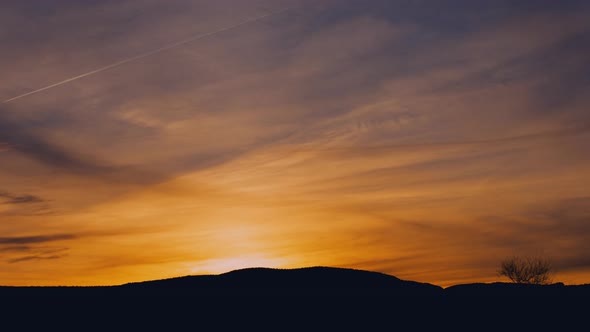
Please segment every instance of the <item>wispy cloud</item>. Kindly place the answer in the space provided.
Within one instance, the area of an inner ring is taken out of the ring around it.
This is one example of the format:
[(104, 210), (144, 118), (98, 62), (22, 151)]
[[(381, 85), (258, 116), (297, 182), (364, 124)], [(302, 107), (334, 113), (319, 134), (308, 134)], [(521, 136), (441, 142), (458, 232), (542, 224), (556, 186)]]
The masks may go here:
[(45, 201), (41, 198), (37, 196), (33, 195), (18, 195), (0, 191), (0, 202), (7, 204), (27, 204), (44, 202)]
[(77, 236), (73, 234), (53, 234), (51, 235), (24, 236), (20, 237), (0, 237), (0, 245), (4, 245), (9, 244), (7, 245), (24, 244), (34, 244), (67, 240), (71, 240), (76, 238)]
[(17, 263), (29, 261), (42, 260), (54, 260), (59, 259), (64, 257), (64, 255), (30, 255), (32, 256), (27, 256), (11, 259), (7, 261), (10, 263)]
[(78, 236), (71, 234), (51, 234), (49, 235), (26, 236), (14, 237), (0, 237), (0, 252), (6, 262), (11, 264), (25, 262), (35, 260), (55, 260), (67, 256), (68, 247), (57, 246), (54, 244), (64, 241), (68, 241), (75, 240)]
[(74, 154), (47, 141), (47, 140), (30, 133), (31, 130), (27, 128), (26, 124), (17, 122), (13, 119), (9, 118), (10, 112), (6, 109), (0, 109), (0, 140), (5, 146), (9, 146), (12, 150), (17, 151), (25, 155), (50, 167), (55, 167), (67, 169), (69, 171), (79, 173), (103, 173), (109, 170), (108, 168), (86, 160)]
[[(0, 249), (7, 259), (21, 264), (0, 265), (0, 271), (14, 271), (5, 280), (50, 280), (57, 261), (80, 283), (93, 283), (82, 272), (93, 271), (95, 280), (129, 281), (131, 275), (140, 279), (207, 268), (206, 261), (228, 267), (232, 257), (259, 257), (286, 265), (321, 264), (375, 268), (398, 276), (448, 284), (466, 278), (492, 280), (497, 257), (515, 250), (545, 250), (559, 259), (563, 272), (590, 271), (586, 261), (584, 197), (589, 197), (590, 99), (588, 79), (589, 2), (582, 1), (395, 1), (387, 0), (289, 1), (147, 1), (91, 2), (83, 6), (62, 0), (42, 4), (10, 3), (0, 14), (4, 44), (0, 57), (1, 101), (194, 35), (214, 31), (279, 8), (297, 5), (292, 11), (163, 52), (6, 104), (0, 110), (0, 201), (2, 234), (44, 234), (48, 226), (57, 234), (0, 238)], [(39, 247), (68, 240), (68, 257), (56, 261)], [(50, 201), (55, 215), (31, 215), (29, 209)]]
[(17, 245), (15, 246), (4, 246), (0, 247), (0, 252), (27, 252), (31, 250), (32, 248), (32, 247), (24, 245)]

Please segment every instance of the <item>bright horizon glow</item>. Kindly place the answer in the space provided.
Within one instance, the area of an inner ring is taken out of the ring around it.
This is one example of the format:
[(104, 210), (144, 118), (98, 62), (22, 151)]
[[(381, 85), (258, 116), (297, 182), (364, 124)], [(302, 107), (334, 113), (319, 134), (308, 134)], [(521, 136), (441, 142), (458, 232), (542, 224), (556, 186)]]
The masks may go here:
[(277, 268), (275, 269), (286, 268), (285, 260), (280, 258), (269, 258), (262, 255), (257, 255), (251, 256), (248, 255), (244, 256), (240, 256), (208, 260), (198, 262), (191, 270), (191, 274), (195, 274), (199, 275), (206, 274), (221, 274), (232, 271), (237, 270), (251, 268)]

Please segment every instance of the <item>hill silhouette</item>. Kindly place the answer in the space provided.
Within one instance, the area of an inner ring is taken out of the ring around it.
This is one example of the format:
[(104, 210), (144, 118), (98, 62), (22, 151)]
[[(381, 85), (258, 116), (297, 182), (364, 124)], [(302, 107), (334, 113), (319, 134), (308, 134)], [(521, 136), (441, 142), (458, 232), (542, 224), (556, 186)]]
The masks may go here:
[(406, 280), (382, 273), (360, 270), (326, 267), (311, 267), (294, 269), (248, 268), (215, 275), (197, 275), (108, 286), (80, 287), (0, 287), (5, 326), (16, 325), (24, 331), (55, 326), (58, 331), (70, 326), (79, 331), (82, 322), (101, 329), (168, 330), (178, 327), (211, 325), (227, 329), (229, 325), (240, 330), (260, 329), (265, 326), (274, 330), (285, 326), (311, 330), (345, 331), (352, 330), (376, 330), (386, 326), (407, 327), (411, 330), (454, 329), (464, 327), (470, 330), (483, 326), (501, 328), (508, 326), (528, 330), (553, 326), (563, 330), (572, 330), (587, 322), (585, 298), (590, 298), (590, 285), (571, 286), (560, 284), (541, 286), (502, 283), (458, 285), (446, 288), (435, 285)]
[(562, 296), (573, 297), (590, 297), (590, 284), (582, 285), (565, 285), (562, 283), (558, 283), (546, 285), (525, 284), (494, 282), (496, 283), (478, 283), (457, 285), (448, 287), (444, 291), (446, 297), (557, 297)]
[(274, 296), (337, 295), (406, 296), (431, 296), (439, 294), (442, 288), (431, 284), (402, 280), (393, 276), (382, 273), (360, 270), (324, 267), (309, 267), (311, 268), (288, 269), (250, 268), (233, 271), (215, 276), (191, 276), (123, 285), (121, 290), (126, 293), (140, 293), (151, 292), (161, 294), (185, 294), (189, 293), (205, 295), (253, 295)]
[(248, 268), (215, 275), (198, 275), (130, 283), (112, 286), (93, 286), (83, 287), (61, 286), (39, 287), (20, 287), (4, 286), (0, 287), (0, 296), (123, 296), (176, 296), (207, 297), (224, 296), (357, 296), (455, 298), (475, 297), (548, 296), (577, 296), (590, 297), (590, 285), (565, 285), (561, 283), (549, 285), (532, 285), (496, 282), (488, 284), (484, 283), (462, 284), (444, 288), (436, 285), (401, 279), (384, 273), (352, 269), (319, 266), (293, 269)]
[(327, 267), (311, 267), (294, 269), (250, 268), (236, 270), (217, 275), (205, 275), (187, 276), (165, 279), (130, 283), (121, 285), (111, 286), (72, 287), (64, 286), (34, 287), (16, 287), (4, 286), (0, 287), (0, 296), (133, 296), (137, 295), (178, 296), (296, 296), (436, 296), (442, 292), (442, 288), (431, 284), (402, 280), (393, 276), (377, 272), (350, 269)]
[(506, 283), (480, 283), (456, 285), (446, 288), (427, 283), (405, 280), (383, 273), (362, 270), (328, 267), (310, 267), (293, 269), (251, 268), (236, 270), (217, 275), (197, 275), (130, 283), (112, 286), (71, 287), (67, 286), (33, 287), (0, 286), (0, 297), (19, 296), (104, 296), (108, 297), (127, 296), (177, 296), (188, 297), (270, 296), (274, 297), (289, 296), (329, 296), (344, 297), (355, 296), (419, 298), (455, 299), (479, 297), (494, 298), (500, 297), (547, 296), (577, 296), (590, 297), (590, 285), (565, 285), (561, 283), (549, 285), (533, 285)]

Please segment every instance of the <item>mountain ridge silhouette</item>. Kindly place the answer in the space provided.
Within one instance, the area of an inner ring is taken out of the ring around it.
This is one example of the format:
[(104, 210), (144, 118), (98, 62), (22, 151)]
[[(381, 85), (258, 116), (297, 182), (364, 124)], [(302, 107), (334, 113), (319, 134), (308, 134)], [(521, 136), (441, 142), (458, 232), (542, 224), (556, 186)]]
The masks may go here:
[(177, 296), (292, 296), (369, 296), (392, 297), (443, 297), (447, 298), (480, 296), (487, 297), (510, 296), (590, 296), (590, 284), (578, 285), (566, 285), (559, 283), (548, 285), (536, 285), (505, 283), (501, 282), (460, 284), (445, 288), (433, 284), (401, 279), (385, 273), (358, 269), (320, 266), (285, 269), (262, 267), (251, 267), (233, 270), (220, 274), (192, 275), (128, 283), (110, 286), (0, 286), (0, 296), (134, 296), (138, 295)]
[(590, 284), (571, 286), (556, 284), (544, 286), (501, 283), (484, 284), (480, 283), (458, 285), (445, 288), (435, 285), (401, 279), (384, 273), (362, 270), (318, 266), (292, 269), (246, 268), (213, 275), (192, 275), (107, 286), (0, 286), (0, 297), (4, 305), (3, 317), (23, 328), (47, 329), (48, 323), (55, 325), (57, 331), (68, 325), (80, 330), (80, 322), (89, 326), (120, 330), (125, 326), (130, 330), (172, 330), (174, 326), (184, 329), (188, 326), (212, 325), (224, 330), (231, 326), (241, 330), (259, 330), (262, 326), (275, 330), (295, 326), (307, 330), (347, 331), (352, 329), (365, 330), (378, 330), (385, 326), (407, 326), (412, 330), (425, 330), (465, 327), (471, 330), (483, 326), (523, 326), (528, 330), (536, 326), (545, 329), (552, 324), (564, 330), (570, 330), (587, 322), (584, 297), (590, 297)]

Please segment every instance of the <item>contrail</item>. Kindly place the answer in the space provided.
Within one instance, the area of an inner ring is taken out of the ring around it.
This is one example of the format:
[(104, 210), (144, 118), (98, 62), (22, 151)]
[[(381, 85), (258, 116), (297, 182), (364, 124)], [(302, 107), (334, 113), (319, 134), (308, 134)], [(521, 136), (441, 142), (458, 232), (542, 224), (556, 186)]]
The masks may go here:
[(47, 86), (42, 88), (19, 95), (3, 101), (2, 104), (7, 103), (47, 90), (60, 86), (79, 79), (100, 73), (123, 65), (137, 60), (145, 58), (164, 51), (168, 50), (218, 34), (230, 30), (276, 15), (280, 14), (293, 9), (295, 7), (287, 7), (280, 10), (267, 14), (248, 19), (234, 25), (230, 26), (206, 33), (195, 35), (186, 39), (169, 44), (154, 50), (149, 51), (117, 62), (97, 69)]

